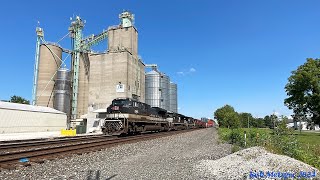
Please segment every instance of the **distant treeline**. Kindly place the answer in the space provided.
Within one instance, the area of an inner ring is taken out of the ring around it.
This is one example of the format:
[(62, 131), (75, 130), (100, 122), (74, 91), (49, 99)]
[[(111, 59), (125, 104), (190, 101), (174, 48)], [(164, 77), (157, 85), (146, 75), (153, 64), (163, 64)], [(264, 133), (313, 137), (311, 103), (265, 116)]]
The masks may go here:
[(263, 128), (268, 128), (272, 129), (278, 125), (280, 119), (286, 121), (289, 119), (285, 116), (278, 117), (274, 114), (268, 115), (263, 118), (253, 117), (251, 113), (244, 112), (240, 113), (236, 112), (233, 107), (229, 105), (225, 105), (214, 112), (214, 116), (217, 120), (219, 124), (220, 127), (233, 128), (246, 128), (250, 127)]

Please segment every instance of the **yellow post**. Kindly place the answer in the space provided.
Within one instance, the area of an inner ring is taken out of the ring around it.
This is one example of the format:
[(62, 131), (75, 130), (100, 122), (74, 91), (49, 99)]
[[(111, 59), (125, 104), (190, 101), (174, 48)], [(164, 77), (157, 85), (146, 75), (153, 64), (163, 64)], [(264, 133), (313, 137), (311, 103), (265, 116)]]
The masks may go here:
[(76, 130), (66, 130), (62, 129), (61, 131), (61, 135), (66, 136), (76, 136)]

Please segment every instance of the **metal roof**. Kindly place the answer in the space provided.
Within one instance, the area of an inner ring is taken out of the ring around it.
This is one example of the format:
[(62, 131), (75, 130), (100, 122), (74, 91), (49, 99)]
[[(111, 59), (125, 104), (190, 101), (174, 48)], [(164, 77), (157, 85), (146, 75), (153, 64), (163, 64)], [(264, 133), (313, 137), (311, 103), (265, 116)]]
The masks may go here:
[(145, 74), (150, 75), (160, 75), (160, 73), (154, 70), (148, 72)]
[(0, 101), (0, 109), (7, 109), (11, 110), (28, 111), (35, 112), (50, 113), (61, 114), (65, 114), (65, 113), (54, 109), (49, 107), (37, 106), (30, 105), (7, 102)]

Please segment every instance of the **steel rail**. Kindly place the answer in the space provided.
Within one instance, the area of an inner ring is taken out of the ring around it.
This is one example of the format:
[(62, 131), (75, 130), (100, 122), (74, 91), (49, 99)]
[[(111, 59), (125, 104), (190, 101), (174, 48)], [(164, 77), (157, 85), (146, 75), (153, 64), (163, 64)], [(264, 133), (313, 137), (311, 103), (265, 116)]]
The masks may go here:
[(51, 145), (66, 142), (75, 142), (79, 141), (95, 139), (100, 138), (107, 137), (111, 137), (113, 136), (103, 135), (100, 135), (96, 136), (85, 136), (73, 137), (54, 139), (43, 139), (39, 140), (39, 139), (28, 141), (30, 140), (18, 142), (14, 142), (10, 143), (11, 142), (0, 144), (0, 154), (2, 150), (4, 150), (12, 148), (29, 147), (33, 146), (46, 145)]

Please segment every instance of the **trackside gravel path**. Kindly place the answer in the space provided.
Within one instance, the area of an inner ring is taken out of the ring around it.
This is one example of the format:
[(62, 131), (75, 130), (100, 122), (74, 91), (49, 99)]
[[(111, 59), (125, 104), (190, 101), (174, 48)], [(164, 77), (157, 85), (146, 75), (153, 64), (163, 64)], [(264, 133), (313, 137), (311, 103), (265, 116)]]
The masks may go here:
[(231, 145), (227, 144), (218, 144), (217, 130), (213, 128), (209, 128), (162, 138), (141, 142), (131, 144), (127, 144), (107, 149), (102, 151), (81, 155), (75, 155), (71, 157), (46, 162), (42, 164), (36, 164), (29, 167), (23, 167), (16, 170), (7, 171), (7, 170), (0, 172), (0, 179), (91, 179), (110, 179), (114, 180), (119, 179), (190, 179), (209, 178), (208, 174), (199, 170), (197, 165), (203, 160), (214, 160), (225, 156), (231, 153)]

